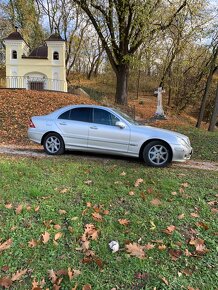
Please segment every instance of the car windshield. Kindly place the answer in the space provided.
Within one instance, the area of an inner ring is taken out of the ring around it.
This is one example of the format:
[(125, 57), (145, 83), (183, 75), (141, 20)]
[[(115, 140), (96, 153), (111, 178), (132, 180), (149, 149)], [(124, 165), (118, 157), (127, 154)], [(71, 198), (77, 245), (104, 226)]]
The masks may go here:
[(113, 107), (113, 110), (126, 120), (131, 124), (136, 125), (140, 125), (128, 115), (124, 113), (118, 109), (114, 109)]

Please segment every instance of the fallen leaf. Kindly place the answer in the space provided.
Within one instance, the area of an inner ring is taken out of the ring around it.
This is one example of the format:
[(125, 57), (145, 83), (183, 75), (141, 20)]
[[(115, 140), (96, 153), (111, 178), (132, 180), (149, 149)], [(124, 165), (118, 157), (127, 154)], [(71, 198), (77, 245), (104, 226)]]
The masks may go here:
[(157, 206), (163, 203), (158, 199), (157, 198), (152, 200), (149, 202), (153, 205)]
[(178, 217), (178, 219), (183, 219), (185, 216), (185, 214), (180, 214)]
[(11, 203), (9, 204), (5, 204), (5, 208), (10, 209), (13, 207)]
[(83, 184), (90, 185), (94, 182), (92, 180), (88, 180), (83, 182), (85, 183)]
[(138, 179), (137, 179), (135, 183), (135, 187), (137, 187), (142, 183), (145, 181), (141, 178), (140, 178)]
[(49, 277), (54, 285), (55, 282), (56, 283), (58, 277), (57, 276), (53, 269), (49, 270), (48, 269), (48, 273)]
[(93, 219), (99, 222), (102, 222), (103, 220), (102, 216), (98, 213), (96, 212), (94, 213), (92, 213), (92, 215)]
[(169, 252), (170, 255), (172, 260), (175, 261), (181, 256), (183, 252), (180, 250), (178, 250), (170, 249)]
[(85, 234), (87, 237), (92, 239), (93, 240), (97, 240), (98, 236), (98, 231), (94, 225), (92, 224), (86, 224), (85, 229)]
[(50, 234), (48, 232), (44, 232), (46, 233), (42, 234), (42, 242), (45, 244), (48, 242), (50, 238)]
[(59, 210), (59, 214), (64, 215), (62, 214), (66, 214), (66, 211), (61, 209)]
[(186, 188), (190, 185), (187, 183), (182, 183), (181, 186), (184, 186), (182, 187)]
[(6, 272), (9, 270), (9, 267), (5, 265), (6, 266), (2, 266), (1, 268), (1, 271)]
[(0, 252), (7, 249), (11, 247), (12, 243), (12, 239), (8, 239), (8, 240), (1, 244), (0, 245)]
[(61, 228), (62, 227), (58, 224), (57, 224), (53, 226), (55, 228), (53, 229), (60, 230)]
[(144, 244), (144, 248), (147, 250), (148, 250), (152, 249), (156, 246), (150, 243), (149, 243), (145, 245)]
[(89, 284), (87, 284), (83, 286), (82, 290), (91, 290), (92, 286)]
[(164, 277), (160, 277), (163, 282), (168, 286), (169, 284), (168, 280)]
[(170, 193), (174, 196), (177, 195), (177, 192), (172, 192)]
[(34, 210), (36, 212), (38, 212), (40, 207), (41, 206), (37, 206)]
[(15, 214), (20, 214), (22, 210), (23, 206), (22, 205), (18, 205), (15, 211), (17, 213)]
[(186, 268), (186, 269), (181, 270), (181, 273), (185, 274), (187, 276), (191, 276), (193, 273), (191, 270)]
[(135, 243), (130, 243), (127, 245), (125, 245), (127, 252), (132, 256), (139, 257), (137, 258), (143, 259), (145, 258), (145, 254), (143, 249), (145, 249), (142, 246), (134, 242)]
[(206, 224), (202, 222), (198, 222), (195, 224), (199, 227), (203, 228), (204, 230), (208, 230), (209, 228), (210, 227)]
[(164, 232), (169, 235), (170, 235), (175, 231), (176, 227), (173, 225), (171, 225), (167, 227), (163, 232)]
[(130, 191), (128, 194), (131, 196), (135, 195), (135, 192), (134, 191)]
[(61, 192), (59, 193), (63, 194), (68, 192), (70, 190), (67, 188), (65, 188), (59, 191)]
[(147, 188), (147, 190), (146, 190), (148, 194), (154, 193), (153, 192), (153, 188)]
[(104, 215), (108, 215), (109, 214), (109, 210), (104, 210), (103, 213)]
[(22, 276), (26, 274), (27, 270), (27, 269), (18, 271), (14, 274), (13, 274), (11, 279), (13, 282), (16, 281), (20, 280)]
[(12, 286), (12, 282), (11, 278), (7, 277), (4, 277), (0, 278), (0, 286), (6, 288), (10, 288), (11, 284)]
[(162, 244), (164, 245), (159, 245), (158, 247), (159, 251), (160, 249), (161, 251), (166, 249), (166, 245)]
[(189, 215), (195, 218), (199, 217), (199, 214), (197, 213), (192, 213)]
[(88, 208), (91, 208), (92, 207), (92, 203), (91, 202), (87, 202), (86, 204)]
[(28, 242), (28, 246), (32, 248), (36, 247), (38, 244), (38, 242), (36, 240), (32, 239), (32, 240)]
[(121, 176), (126, 176), (126, 172), (123, 171), (120, 175)]
[(130, 221), (129, 223), (129, 220), (125, 219), (118, 219), (118, 222), (122, 225), (126, 226), (129, 225)]
[(146, 199), (146, 196), (144, 192), (140, 192), (140, 195), (143, 201), (147, 200)]
[(62, 237), (63, 233), (59, 232), (55, 234), (54, 240), (56, 241)]

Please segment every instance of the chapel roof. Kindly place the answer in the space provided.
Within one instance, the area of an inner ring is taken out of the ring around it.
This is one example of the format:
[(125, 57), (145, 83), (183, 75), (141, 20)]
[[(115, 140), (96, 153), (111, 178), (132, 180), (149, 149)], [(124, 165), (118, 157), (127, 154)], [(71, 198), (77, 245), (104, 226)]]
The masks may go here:
[(65, 41), (60, 35), (60, 34), (56, 32), (52, 34), (51, 34), (48, 39), (45, 40), (47, 41)]
[(48, 56), (48, 49), (47, 45), (42, 45), (38, 47), (32, 50), (33, 51), (29, 54), (28, 58), (47, 58)]
[(11, 33), (5, 38), (3, 39), (5, 40), (23, 40), (24, 41), (23, 37), (21, 35), (18, 31), (15, 31)]

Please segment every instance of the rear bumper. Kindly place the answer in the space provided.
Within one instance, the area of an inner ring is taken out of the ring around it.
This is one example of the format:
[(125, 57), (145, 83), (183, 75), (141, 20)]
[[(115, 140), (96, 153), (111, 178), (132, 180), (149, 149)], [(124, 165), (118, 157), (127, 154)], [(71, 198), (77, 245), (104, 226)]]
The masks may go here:
[(36, 143), (41, 144), (41, 141), (44, 134), (44, 132), (37, 131), (35, 128), (29, 128), (27, 134), (28, 134), (28, 138), (32, 141)]

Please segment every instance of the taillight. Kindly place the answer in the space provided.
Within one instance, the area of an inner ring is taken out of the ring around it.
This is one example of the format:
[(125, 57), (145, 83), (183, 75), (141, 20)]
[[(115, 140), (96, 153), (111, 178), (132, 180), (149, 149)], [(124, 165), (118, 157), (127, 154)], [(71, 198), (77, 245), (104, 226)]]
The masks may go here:
[(29, 128), (35, 128), (35, 126), (31, 119), (29, 121)]

